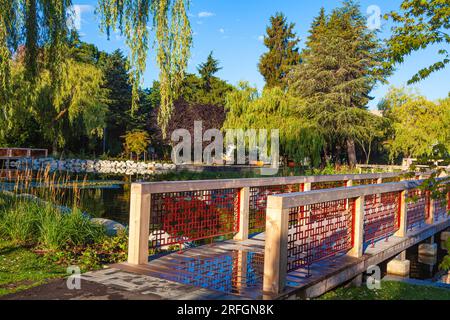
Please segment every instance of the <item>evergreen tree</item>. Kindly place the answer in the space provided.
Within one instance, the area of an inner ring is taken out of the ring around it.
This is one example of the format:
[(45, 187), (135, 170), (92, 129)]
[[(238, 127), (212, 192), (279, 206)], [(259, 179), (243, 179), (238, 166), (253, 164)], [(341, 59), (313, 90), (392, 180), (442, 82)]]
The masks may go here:
[(119, 49), (110, 54), (103, 53), (100, 59), (100, 65), (105, 77), (105, 87), (109, 89), (108, 102), (109, 111), (107, 115), (104, 139), (103, 151), (107, 151), (112, 155), (116, 155), (121, 152), (122, 146), (121, 137), (124, 136), (127, 130), (131, 130), (134, 128), (129, 128), (130, 118), (130, 113), (128, 112), (131, 108), (132, 100), (132, 87), (129, 82), (128, 70), (126, 66), (126, 59)]
[(283, 80), (292, 67), (296, 65), (300, 62), (300, 55), (297, 46), (299, 40), (293, 30), (296, 24), (292, 23), (288, 23), (286, 18), (283, 13), (278, 13), (270, 18), (270, 25), (266, 30), (267, 35), (264, 39), (264, 44), (270, 50), (261, 56), (258, 67), (260, 72), (265, 79), (267, 88), (280, 87), (285, 88), (285, 84)]
[(323, 9), (315, 20), (310, 32), (306, 48), (302, 53), (303, 63), (298, 66), (289, 74), (288, 79), (291, 93), (308, 101), (307, 115), (311, 119), (317, 121), (327, 137), (328, 151), (339, 152), (342, 146), (347, 149), (348, 160), (350, 165), (354, 165), (356, 161), (356, 154), (353, 129), (365, 114), (367, 104), (371, 98), (369, 94), (378, 81), (384, 81), (388, 73), (383, 67), (385, 53), (375, 33), (367, 29), (365, 19), (361, 13), (358, 5), (351, 1), (345, 1), (342, 7), (335, 9), (329, 17), (325, 16)]
[(210, 52), (205, 63), (200, 64), (197, 69), (204, 83), (204, 86), (206, 91), (210, 91), (211, 87), (211, 81), (214, 76), (218, 71), (223, 69), (219, 67), (219, 61), (213, 57), (213, 52)]

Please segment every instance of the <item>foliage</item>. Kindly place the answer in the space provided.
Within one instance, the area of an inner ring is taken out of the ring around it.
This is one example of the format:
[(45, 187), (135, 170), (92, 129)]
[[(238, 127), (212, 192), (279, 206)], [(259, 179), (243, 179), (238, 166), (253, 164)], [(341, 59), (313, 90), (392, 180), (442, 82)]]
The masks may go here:
[(239, 90), (232, 92), (228, 95), (226, 109), (228, 113), (223, 129), (279, 129), (281, 154), (297, 162), (303, 162), (305, 158), (309, 158), (314, 166), (320, 163), (320, 156), (324, 141), (319, 129), (316, 125), (303, 117), (304, 101), (293, 97), (285, 92), (279, 87), (264, 90), (261, 97), (258, 96), (256, 89), (251, 87), (246, 83), (240, 83)]
[(308, 39), (306, 48), (302, 53), (302, 63), (294, 68), (288, 75), (289, 90), (293, 95), (306, 100), (306, 113), (307, 119), (314, 122), (322, 129), (327, 142), (327, 148), (330, 152), (344, 144), (348, 150), (348, 160), (352, 166), (356, 161), (354, 142), (355, 133), (348, 130), (356, 126), (362, 117), (367, 117), (366, 113), (356, 109), (364, 109), (371, 98), (369, 94), (379, 80), (383, 82), (388, 73), (384, 68), (385, 54), (380, 41), (374, 32), (365, 28), (366, 20), (361, 13), (358, 5), (351, 1), (345, 1), (342, 7), (336, 9), (329, 15), (325, 15), (323, 9), (313, 22)]
[(211, 52), (208, 56), (206, 62), (203, 63), (199, 65), (197, 69), (204, 83), (204, 87), (207, 92), (210, 91), (211, 87), (211, 80), (215, 73), (216, 73), (221, 69), (219, 66), (219, 61), (213, 57), (213, 53)]
[(391, 18), (396, 25), (392, 29), (392, 37), (388, 40), (390, 60), (392, 64), (400, 64), (404, 61), (404, 57), (412, 53), (423, 49), (430, 45), (440, 45), (438, 53), (443, 57), (440, 60), (423, 69), (419, 70), (408, 82), (408, 84), (416, 83), (427, 77), (432, 73), (444, 68), (450, 61), (449, 53), (447, 47), (450, 43), (450, 36), (447, 31), (450, 27), (450, 12), (448, 0), (405, 0), (401, 3), (399, 12), (390, 12), (385, 18)]
[(190, 53), (190, 48), (192, 41), (192, 32), (187, 13), (189, 1), (185, 0), (163, 0), (139, 2), (114, 0), (99, 0), (99, 6), (102, 17), (102, 25), (109, 37), (110, 29), (118, 29), (126, 38), (126, 42), (130, 49), (130, 59), (131, 71), (130, 76), (133, 82), (133, 108), (137, 107), (138, 95), (138, 88), (143, 73), (145, 69), (149, 38), (149, 30), (148, 25), (151, 15), (153, 15), (153, 26), (156, 38), (156, 53), (158, 65), (160, 69), (160, 79), (161, 106), (158, 121), (164, 135), (173, 109), (173, 101), (176, 97), (182, 81)]
[(58, 147), (63, 147), (72, 135), (101, 136), (107, 110), (106, 103), (107, 89), (103, 88), (103, 72), (93, 65), (71, 59), (66, 60), (60, 67), (61, 78), (58, 85), (55, 89), (51, 71), (39, 63), (40, 69), (39, 75), (32, 83), (27, 78), (27, 71), (23, 55), (19, 55), (12, 65), (11, 74), (11, 87), (13, 91), (5, 105), (7, 113), (0, 131), (0, 141), (7, 141), (11, 139), (11, 134), (20, 134), (15, 127), (18, 126), (25, 129), (29, 138), (40, 134), (41, 144), (52, 144), (54, 153)]
[(410, 95), (406, 92), (399, 91), (393, 88), (392, 91), (385, 100), (388, 109), (387, 116), (392, 119), (394, 135), (392, 140), (388, 142), (390, 150), (391, 158), (402, 154), (406, 157), (412, 157), (433, 156), (435, 146), (442, 145), (448, 152), (450, 149), (450, 100), (449, 98), (436, 102), (428, 101), (425, 97), (418, 95)]
[[(168, 131), (170, 133), (177, 129), (186, 129), (190, 132), (193, 143), (194, 131), (194, 121), (202, 121), (202, 136), (206, 130), (213, 129), (218, 129), (222, 128), (225, 118), (225, 114), (224, 107), (216, 105), (198, 104), (191, 104), (181, 100), (180, 100), (175, 103), (176, 108), (169, 124)], [(205, 147), (210, 142), (204, 142)]]
[(300, 55), (297, 46), (299, 40), (293, 30), (296, 24), (292, 23), (288, 23), (286, 18), (283, 13), (278, 13), (270, 18), (270, 25), (266, 29), (267, 34), (264, 38), (264, 44), (270, 50), (261, 56), (258, 67), (260, 72), (265, 79), (267, 88), (271, 88), (278, 86), (285, 88), (286, 86), (284, 79), (292, 67), (300, 63)]
[(219, 106), (223, 108), (226, 102), (226, 97), (229, 92), (233, 91), (234, 87), (230, 85), (225, 81), (213, 76), (209, 78), (209, 86), (205, 88), (205, 80), (202, 79), (193, 74), (188, 74), (183, 82), (182, 88), (180, 92), (180, 98), (192, 105), (200, 104), (203, 105), (210, 105)]
[(127, 133), (125, 136), (125, 149), (129, 151), (129, 152), (133, 152), (139, 155), (147, 151), (150, 141), (149, 142), (150, 139), (149, 134), (145, 131), (137, 130)]
[(389, 281), (381, 281), (381, 289), (370, 290), (366, 286), (345, 288), (341, 287), (327, 293), (319, 298), (321, 300), (450, 300), (450, 291), (444, 288), (439, 288), (428, 286), (414, 285), (401, 282)]

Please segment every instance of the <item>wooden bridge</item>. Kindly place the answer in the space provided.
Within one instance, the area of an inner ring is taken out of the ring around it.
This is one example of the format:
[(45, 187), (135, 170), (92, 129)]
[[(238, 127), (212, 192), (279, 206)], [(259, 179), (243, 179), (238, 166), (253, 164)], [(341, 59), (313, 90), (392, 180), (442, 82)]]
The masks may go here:
[(6, 160), (10, 160), (24, 158), (32, 158), (47, 157), (48, 155), (48, 150), (46, 149), (21, 148), (20, 148), (0, 148), (0, 159)]
[[(133, 184), (131, 191), (129, 255), (128, 262), (114, 267), (124, 270), (234, 295), (240, 298), (259, 299), (263, 298), (316, 297), (341, 284), (358, 277), (369, 267), (397, 257), (396, 261), (405, 262), (402, 253), (408, 248), (450, 227), (448, 199), (435, 201), (428, 193), (418, 188), (421, 183), (419, 175), (405, 181), (398, 173), (378, 174), (289, 177), (275, 178), (145, 183)], [(162, 251), (149, 257), (149, 249)]]

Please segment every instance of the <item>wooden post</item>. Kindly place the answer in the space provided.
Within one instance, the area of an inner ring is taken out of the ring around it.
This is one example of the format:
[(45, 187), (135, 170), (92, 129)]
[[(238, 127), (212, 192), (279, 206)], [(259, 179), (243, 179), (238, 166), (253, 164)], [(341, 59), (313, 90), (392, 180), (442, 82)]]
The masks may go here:
[(303, 184), (303, 190), (304, 192), (311, 191), (312, 187), (312, 183), (311, 182), (307, 182)]
[(250, 203), (249, 205), (250, 199), (250, 189), (249, 187), (245, 187), (240, 190), (239, 216), (239, 232), (235, 235), (234, 239), (237, 240), (244, 240), (248, 239), (249, 231), (249, 211)]
[(428, 217), (425, 222), (427, 224), (434, 224), (435, 218), (435, 200), (431, 198), (431, 194), (429, 192), (428, 195), (429, 198), (428, 202), (428, 206), (426, 206), (425, 210), (429, 210), (429, 214)]
[(399, 212), (400, 216), (400, 222), (399, 229), (394, 235), (398, 237), (405, 237), (407, 233), (407, 201), (406, 203), (407, 195), (407, 190), (403, 190), (400, 194), (400, 208)]
[(359, 258), (363, 256), (364, 236), (364, 206), (365, 200), (364, 196), (361, 196), (355, 199), (355, 210), (354, 221), (353, 226), (354, 224), (353, 237), (353, 247), (348, 253), (348, 255), (354, 257)]
[(266, 234), (265, 245), (264, 270), (263, 291), (269, 294), (277, 294), (283, 291), (286, 282), (287, 268), (288, 223), (289, 217), (289, 209), (283, 209), (281, 201), (273, 196), (268, 196), (268, 206), (266, 216)]
[(128, 263), (138, 265), (148, 263), (149, 241), (150, 206), (151, 194), (143, 192), (143, 186), (140, 184), (132, 184), (131, 188), (130, 207), (129, 239), (128, 258)]

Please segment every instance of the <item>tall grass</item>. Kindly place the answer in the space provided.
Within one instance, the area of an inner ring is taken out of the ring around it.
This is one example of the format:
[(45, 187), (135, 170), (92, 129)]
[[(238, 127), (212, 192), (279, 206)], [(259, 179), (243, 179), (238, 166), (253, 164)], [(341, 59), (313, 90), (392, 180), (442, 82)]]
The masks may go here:
[(23, 245), (37, 246), (46, 250), (57, 250), (65, 248), (68, 246), (81, 246), (97, 242), (106, 237), (106, 232), (103, 226), (91, 222), (89, 218), (76, 209), (69, 213), (64, 213), (58, 208), (49, 203), (40, 202), (33, 200), (1, 195), (2, 200), (0, 203), (0, 236), (5, 239), (16, 242)]

